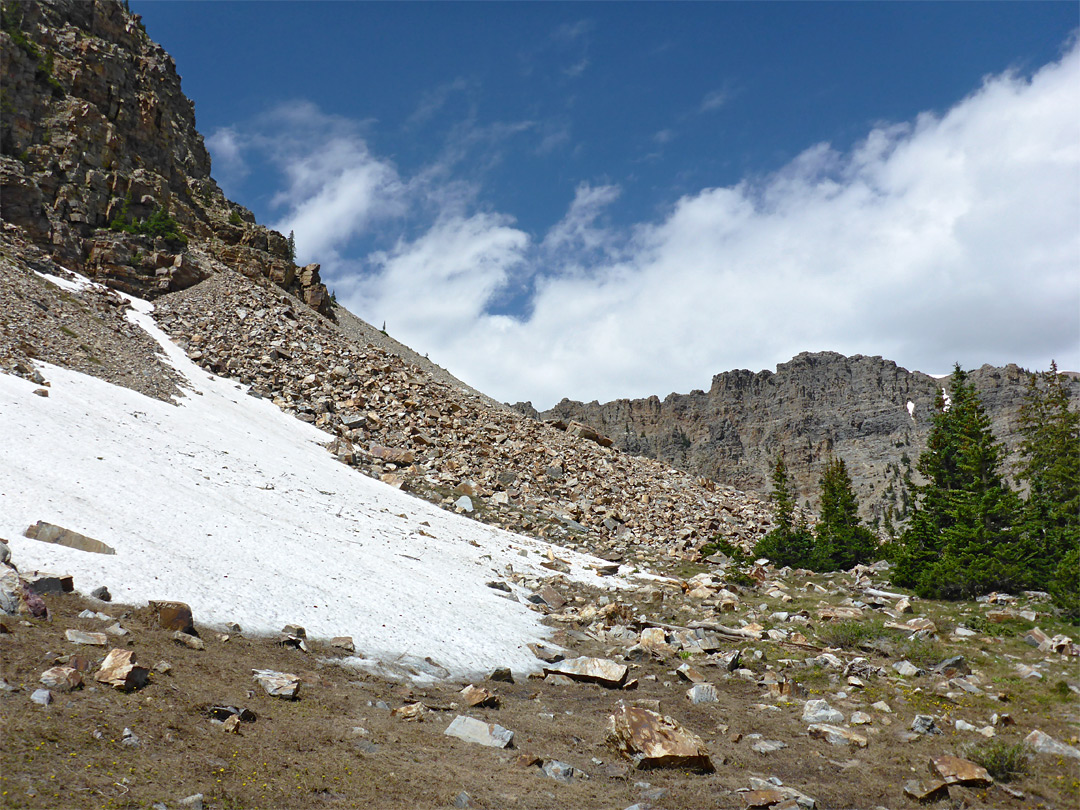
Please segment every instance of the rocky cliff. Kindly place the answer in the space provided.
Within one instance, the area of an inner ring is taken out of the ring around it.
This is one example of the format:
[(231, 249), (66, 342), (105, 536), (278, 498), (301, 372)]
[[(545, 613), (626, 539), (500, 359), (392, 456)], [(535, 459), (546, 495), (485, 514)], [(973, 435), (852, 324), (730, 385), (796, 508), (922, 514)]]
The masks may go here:
[(197, 244), (209, 255), (254, 278), (265, 278), (294, 293), (325, 316), (332, 313), (327, 289), (319, 280), (318, 266), (295, 267), (286, 237), (256, 223), (250, 211), (226, 199), (211, 176), (211, 161), (196, 127), (193, 103), (183, 95), (173, 59), (147, 36), (139, 18), (112, 0), (42, 0), (35, 2), (4, 2), (0, 53), (3, 87), (0, 99), (0, 214), (6, 226), (17, 226), (20, 236), (46, 251), (51, 259), (121, 290), (149, 298), (196, 284), (214, 271), (187, 246)]
[[(947, 381), (907, 370), (884, 358), (823, 353), (803, 353), (777, 367), (777, 372), (737, 370), (716, 375), (708, 392), (700, 391), (644, 399), (583, 403), (566, 400), (540, 415), (526, 403), (515, 406), (525, 413), (548, 419), (579, 420), (612, 437), (618, 447), (630, 453), (660, 459), (697, 474), (747, 490), (768, 492), (771, 471), (778, 454), (783, 454), (802, 501), (816, 504), (818, 480), (830, 455), (846, 461), (866, 518), (880, 523), (902, 521), (910, 505), (909, 485), (904, 484), (926, 442), (938, 391)], [(1012, 469), (1018, 444), (1015, 421), (1031, 375), (1013, 364), (1000, 369), (986, 365), (969, 374), (992, 420), (994, 432), (1009, 450), (1008, 469)], [(1080, 382), (1073, 380), (1073, 391), (1080, 397)]]

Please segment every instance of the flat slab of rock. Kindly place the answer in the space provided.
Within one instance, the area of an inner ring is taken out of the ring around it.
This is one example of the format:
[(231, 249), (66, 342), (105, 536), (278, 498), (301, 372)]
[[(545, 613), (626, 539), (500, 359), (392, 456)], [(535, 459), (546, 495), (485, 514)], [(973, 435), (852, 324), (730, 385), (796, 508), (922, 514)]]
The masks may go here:
[(922, 803), (927, 803), (949, 798), (948, 786), (944, 782), (937, 780), (925, 784), (917, 780), (909, 780), (904, 784), (903, 791), (906, 796)]
[(717, 691), (714, 685), (707, 683), (699, 683), (690, 688), (686, 693), (687, 698), (693, 704), (715, 703), (719, 700)]
[(300, 686), (301, 679), (297, 675), (268, 670), (253, 670), (253, 677), (264, 689), (268, 695), (285, 699), (296, 699)]
[(714, 768), (709, 754), (702, 739), (684, 728), (671, 718), (643, 708), (628, 705), (620, 700), (609, 720), (608, 736), (617, 749), (640, 769), (667, 767), (683, 768), (705, 772), (713, 772)]
[(494, 692), (485, 688), (470, 684), (460, 691), (460, 693), (465, 703), (469, 706), (483, 706), (497, 708), (500, 701), (499, 696)]
[(40, 521), (27, 528), (23, 533), (25, 537), (43, 542), (55, 544), (87, 552), (111, 555), (116, 555), (116, 550), (104, 543), (71, 530), (49, 523)]
[(608, 659), (582, 657), (558, 662), (544, 667), (544, 673), (549, 674), (560, 674), (575, 680), (596, 683), (608, 687), (616, 688), (622, 686), (625, 680), (628, 670), (627, 666)]
[(100, 669), (95, 675), (95, 680), (125, 691), (137, 689), (145, 685), (148, 679), (150, 670), (135, 663), (135, 651), (113, 648), (106, 657)]
[(186, 603), (174, 601), (150, 601), (149, 606), (154, 615), (159, 627), (166, 630), (178, 631), (189, 634), (194, 635), (193, 615), (190, 608)]
[(493, 748), (504, 748), (513, 747), (514, 732), (493, 723), (486, 723), (480, 720), (466, 716), (458, 715), (444, 732), (445, 736), (451, 736), (469, 742)]
[(937, 776), (947, 784), (958, 784), (975, 787), (987, 787), (993, 784), (993, 779), (985, 768), (971, 761), (949, 755), (944, 755), (930, 760), (931, 773)]
[(70, 642), (78, 644), (101, 646), (106, 646), (108, 643), (108, 637), (105, 633), (91, 632), (87, 632), (74, 629), (68, 629), (65, 633), (66, 639)]
[(826, 723), (816, 723), (808, 726), (808, 732), (811, 737), (822, 739), (833, 745), (854, 745), (861, 748), (867, 747), (868, 742), (866, 737), (844, 728)]

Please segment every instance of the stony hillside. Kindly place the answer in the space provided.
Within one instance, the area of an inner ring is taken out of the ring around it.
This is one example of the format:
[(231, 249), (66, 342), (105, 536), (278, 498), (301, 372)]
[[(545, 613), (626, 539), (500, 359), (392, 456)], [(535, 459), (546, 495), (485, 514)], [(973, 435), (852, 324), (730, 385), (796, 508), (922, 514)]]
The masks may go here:
[[(774, 460), (782, 452), (801, 499), (816, 505), (819, 478), (830, 455), (841, 457), (847, 464), (866, 519), (883, 524), (887, 515), (893, 523), (902, 521), (910, 505), (904, 481), (924, 448), (934, 410), (935, 397), (945, 381), (905, 369), (881, 357), (845, 356), (832, 352), (802, 353), (772, 372), (731, 371), (716, 375), (708, 392), (702, 391), (643, 399), (584, 403), (565, 400), (540, 415), (526, 402), (515, 407), (543, 419), (577, 419), (614, 438), (617, 447), (629, 453), (659, 459), (696, 474), (750, 491), (767, 492)], [(1031, 375), (1013, 364), (1002, 368), (984, 366), (969, 375), (992, 421), (994, 431), (1010, 453), (1006, 465), (1011, 472), (1019, 440), (1016, 429), (1018, 413)], [(1073, 378), (1073, 394), (1080, 402), (1080, 380)]]

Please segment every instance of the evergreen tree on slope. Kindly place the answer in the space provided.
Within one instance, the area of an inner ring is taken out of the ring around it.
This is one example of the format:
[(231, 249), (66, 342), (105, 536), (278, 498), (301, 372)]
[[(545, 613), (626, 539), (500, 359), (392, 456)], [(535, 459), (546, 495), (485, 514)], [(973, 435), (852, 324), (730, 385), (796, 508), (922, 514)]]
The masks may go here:
[(813, 565), (814, 570), (823, 572), (849, 569), (857, 564), (873, 562), (878, 550), (877, 538), (869, 529), (863, 526), (858, 516), (858, 504), (846, 466), (842, 459), (832, 458), (827, 464), (820, 482), (821, 492), (821, 508), (820, 521), (816, 528), (816, 538)]
[(926, 451), (920, 457), (917, 468), (928, 482), (917, 488), (918, 504), (911, 522), (896, 546), (893, 583), (914, 589), (921, 597), (953, 599), (966, 598), (996, 590), (1015, 591), (1030, 584), (1030, 567), (1035, 550), (1018, 529), (1019, 499), (1005, 484), (998, 470), (1002, 452), (992, 433), (989, 420), (965, 372), (957, 364), (950, 380), (951, 402), (940, 393)]
[(791, 484), (782, 455), (777, 458), (772, 478), (773, 488), (771, 495), (774, 505), (774, 519), (777, 526), (755, 545), (754, 554), (766, 557), (777, 567), (790, 566), (796, 568), (809, 568), (813, 563), (814, 538), (802, 517), (795, 521), (795, 503), (791, 488)]
[(1058, 374), (1056, 363), (1052, 363), (1050, 371), (1032, 376), (1026, 401), (1020, 412), (1021, 448), (1024, 458), (1020, 466), (1020, 478), (1028, 483), (1030, 490), (1024, 511), (1023, 528), (1033, 549), (1033, 577), (1038, 588), (1050, 591), (1056, 603), (1071, 620), (1080, 619), (1080, 413), (1070, 410), (1070, 402), (1063, 376)]

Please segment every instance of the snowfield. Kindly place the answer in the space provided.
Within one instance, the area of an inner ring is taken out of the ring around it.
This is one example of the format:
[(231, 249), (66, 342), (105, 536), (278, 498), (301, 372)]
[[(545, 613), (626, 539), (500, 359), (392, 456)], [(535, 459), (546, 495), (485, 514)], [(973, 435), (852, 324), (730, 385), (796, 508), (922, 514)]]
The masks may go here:
[[(197, 623), (214, 626), (237, 621), (248, 635), (276, 633), (287, 623), (303, 624), (310, 637), (353, 636), (362, 667), (404, 663), (435, 676), (465, 677), (503, 665), (525, 673), (540, 665), (526, 645), (548, 635), (537, 614), (485, 585), (512, 570), (543, 577), (550, 549), (573, 566), (569, 577), (615, 588), (621, 581), (598, 577), (590, 566), (601, 561), (487, 526), (443, 510), (346, 467), (320, 446), (333, 437), (284, 413), (268, 401), (248, 396), (242, 387), (198, 368), (153, 323), (150, 303), (133, 298), (129, 317), (159, 342), (169, 362), (187, 379), (190, 388), (175, 406), (64, 368), (38, 364), (51, 386), (47, 399), (32, 394), (37, 384), (0, 373), (0, 536), (11, 543), (13, 560), (24, 572), (35, 569), (71, 575), (82, 594), (106, 584), (116, 601), (179, 600), (191, 605)], [(85, 552), (23, 538), (23, 530), (40, 519), (79, 532), (115, 547), (115, 556)], [(49, 280), (70, 288), (79, 285), (47, 275)]]

